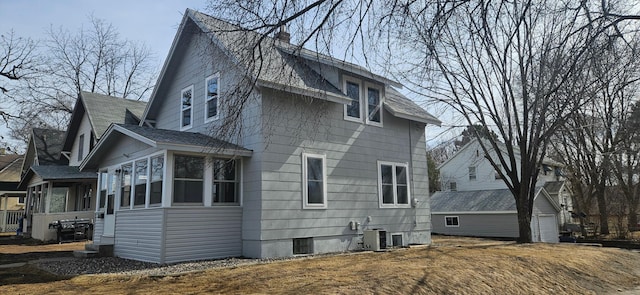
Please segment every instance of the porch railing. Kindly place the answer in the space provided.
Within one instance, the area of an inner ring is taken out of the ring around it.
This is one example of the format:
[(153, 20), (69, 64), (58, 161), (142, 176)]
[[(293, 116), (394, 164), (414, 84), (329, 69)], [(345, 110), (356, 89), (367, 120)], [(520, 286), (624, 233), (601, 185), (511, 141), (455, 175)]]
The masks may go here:
[(0, 213), (0, 232), (14, 232), (18, 229), (19, 223), (19, 219), (23, 216), (24, 212), (23, 210), (5, 210), (7, 211), (2, 210)]

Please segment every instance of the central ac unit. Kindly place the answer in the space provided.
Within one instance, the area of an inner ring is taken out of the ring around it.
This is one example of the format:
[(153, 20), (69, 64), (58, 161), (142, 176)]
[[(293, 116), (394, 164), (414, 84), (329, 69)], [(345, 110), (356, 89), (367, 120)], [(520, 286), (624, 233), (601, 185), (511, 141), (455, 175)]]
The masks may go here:
[(363, 246), (364, 250), (379, 251), (382, 249), (386, 249), (386, 231), (378, 230), (365, 230), (363, 236)]

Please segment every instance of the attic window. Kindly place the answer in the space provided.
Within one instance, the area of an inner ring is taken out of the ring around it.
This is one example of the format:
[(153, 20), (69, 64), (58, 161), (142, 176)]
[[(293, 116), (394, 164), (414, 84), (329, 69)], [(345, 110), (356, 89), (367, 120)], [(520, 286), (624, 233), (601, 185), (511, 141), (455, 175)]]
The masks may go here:
[(367, 118), (366, 122), (369, 124), (375, 124), (373, 125), (381, 124), (382, 120), (382, 113), (381, 109), (382, 105), (381, 100), (381, 93), (380, 89), (371, 85), (367, 85), (366, 89), (367, 101), (366, 108), (367, 106)]
[(181, 123), (180, 130), (188, 129), (192, 127), (193, 109), (192, 102), (193, 104), (193, 85), (182, 90), (181, 95)]
[(205, 88), (206, 95), (205, 100), (205, 121), (210, 121), (218, 119), (219, 111), (219, 74), (214, 74), (214, 75), (207, 77), (205, 81)]
[(362, 112), (361, 107), (361, 92), (360, 85), (358, 82), (350, 80), (345, 80), (345, 92), (347, 96), (351, 99), (351, 103), (345, 106), (345, 119), (360, 122), (361, 120), (361, 116)]

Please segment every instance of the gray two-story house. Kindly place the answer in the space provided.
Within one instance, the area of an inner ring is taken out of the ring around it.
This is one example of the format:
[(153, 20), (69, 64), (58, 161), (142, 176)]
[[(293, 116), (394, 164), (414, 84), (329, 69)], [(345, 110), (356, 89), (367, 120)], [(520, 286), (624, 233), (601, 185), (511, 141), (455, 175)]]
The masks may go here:
[(115, 256), (162, 263), (235, 256), (254, 257), (283, 257), (301, 254), (336, 252), (366, 248), (362, 235), (377, 231), (383, 247), (430, 243), (430, 217), (425, 149), (425, 125), (440, 124), (438, 120), (394, 89), (402, 85), (357, 66), (293, 46), (285, 35), (275, 38), (247, 31), (189, 8), (185, 13), (158, 81), (139, 125), (113, 124), (81, 166), (82, 171), (99, 171), (97, 218), (94, 239), (95, 245), (113, 245)]

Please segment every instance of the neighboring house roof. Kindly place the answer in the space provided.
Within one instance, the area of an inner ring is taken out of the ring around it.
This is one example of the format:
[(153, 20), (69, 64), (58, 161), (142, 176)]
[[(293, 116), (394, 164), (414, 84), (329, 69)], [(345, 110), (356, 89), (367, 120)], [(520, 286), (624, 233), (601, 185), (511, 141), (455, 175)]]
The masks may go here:
[[(32, 128), (32, 139), (34, 144), (38, 165), (44, 166), (45, 165), (54, 165), (67, 164), (67, 158), (61, 157), (61, 153), (63, 145), (65, 133), (64, 131), (50, 129)], [(31, 166), (30, 162), (27, 166)]]
[(20, 180), (21, 172), (21, 168), (23, 160), (23, 155), (7, 154), (2, 154), (0, 157), (0, 191), (18, 191), (18, 184)]
[[(399, 83), (375, 74), (357, 65), (343, 61), (253, 32), (191, 9), (187, 9), (173, 43), (158, 80), (157, 85), (161, 85), (174, 53), (179, 44), (188, 44), (180, 41), (185, 35), (194, 33), (188, 28), (195, 29), (207, 33), (213, 43), (218, 45), (232, 61), (252, 79), (256, 81), (257, 86), (280, 90), (344, 104), (350, 103), (350, 99), (341, 90), (342, 86), (332, 84), (322, 73), (313, 69), (310, 65), (316, 63), (333, 67), (391, 86), (402, 87)], [(441, 122), (398, 92), (387, 87), (392, 97), (385, 103), (385, 107), (395, 116), (420, 122), (440, 125)], [(144, 120), (153, 120), (160, 105), (153, 102), (159, 87), (155, 87), (151, 99), (143, 116)], [(259, 41), (260, 47), (259, 51), (254, 50)], [(258, 65), (253, 64), (256, 60), (262, 61)]]
[(23, 155), (9, 154), (0, 154), (0, 182), (16, 182), (20, 180), (20, 170), (22, 163), (23, 159)]
[(155, 148), (190, 152), (201, 152), (232, 156), (252, 156), (252, 151), (237, 145), (199, 133), (172, 130), (160, 129), (144, 126), (121, 124), (112, 124), (96, 147), (90, 153), (80, 167), (82, 169), (93, 167), (100, 161), (101, 155), (109, 149), (112, 141), (117, 139), (117, 134), (121, 134), (137, 140), (150, 146)]
[(95, 140), (99, 140), (111, 123), (117, 123), (138, 124), (146, 106), (146, 102), (116, 97), (100, 94), (82, 91), (75, 105), (69, 125), (63, 148), (64, 151), (70, 151), (72, 147), (74, 140), (83, 117), (86, 114), (89, 120)]
[[(507, 189), (501, 189), (497, 190), (458, 191), (440, 191), (431, 196), (431, 213), (448, 212), (469, 213), (476, 212), (480, 213), (485, 212), (516, 212), (516, 206), (513, 194)], [(542, 193), (557, 210), (560, 210), (556, 202), (549, 198), (547, 193)], [(537, 187), (535, 192), (536, 198), (539, 197), (544, 187)]]
[(35, 175), (39, 176), (43, 181), (56, 180), (60, 181), (69, 180), (84, 180), (97, 179), (97, 174), (94, 172), (81, 172), (78, 166), (62, 166), (64, 165), (56, 166), (53, 165), (49, 166), (32, 166), (27, 172), (20, 183), (18, 187), (21, 189), (26, 189), (28, 185), (29, 180)]

